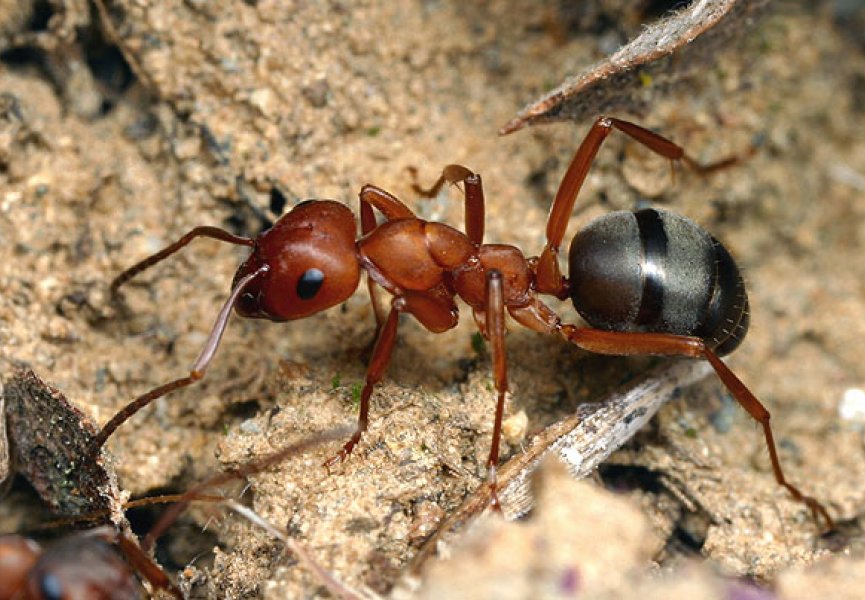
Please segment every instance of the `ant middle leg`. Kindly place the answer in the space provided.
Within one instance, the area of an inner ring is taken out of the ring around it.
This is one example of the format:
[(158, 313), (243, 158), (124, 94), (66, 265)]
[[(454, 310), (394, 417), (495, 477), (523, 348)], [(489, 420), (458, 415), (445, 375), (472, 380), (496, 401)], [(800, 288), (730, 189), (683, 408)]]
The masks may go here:
[(487, 272), (486, 281), (485, 334), (490, 343), (494, 380), (497, 395), (497, 399), (490, 453), (487, 461), (488, 481), (491, 491), (490, 505), (497, 511), (502, 511), (497, 493), (497, 467), (499, 459), (499, 448), (502, 432), (502, 424), (508, 383), (505, 344), (505, 308), (504, 303), (503, 280), (502, 273), (494, 269)]

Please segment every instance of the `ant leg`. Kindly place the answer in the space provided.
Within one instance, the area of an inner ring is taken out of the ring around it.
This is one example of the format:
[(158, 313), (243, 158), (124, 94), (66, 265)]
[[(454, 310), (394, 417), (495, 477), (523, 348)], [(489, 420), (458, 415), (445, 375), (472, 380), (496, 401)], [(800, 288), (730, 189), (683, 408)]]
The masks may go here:
[(203, 378), (206, 370), (215, 353), (228, 322), (232, 309), (245, 288), (251, 281), (267, 272), (269, 267), (263, 266), (240, 279), (220, 311), (204, 347), (193, 365), (189, 375), (155, 388), (132, 401), (107, 422), (91, 442), (88, 452), (89, 457), (95, 458), (101, 448), (116, 429), (137, 412), (155, 400), (171, 392), (189, 385)]
[[(426, 198), (432, 198), (437, 195), (445, 183), (455, 184), (464, 183), (465, 215), (465, 231), (472, 244), (479, 245), (483, 243), (485, 220), (485, 201), (481, 177), (462, 165), (452, 164), (446, 166), (437, 180), (429, 189), (422, 189), (416, 182), (412, 185), (413, 191)], [(416, 178), (416, 171), (412, 169), (412, 173)]]
[[(377, 286), (371, 277), (367, 273), (367, 286), (376, 321), (376, 338), (378, 337), (378, 333), (384, 322), (385, 317), (383, 308)], [(373, 231), (377, 226), (377, 224), (373, 210), (373, 206), (368, 202), (361, 198), (360, 204), (361, 224), (361, 235), (365, 236)]]
[[(366, 184), (362, 188), (359, 194), (361, 219), (361, 232), (364, 237), (372, 232), (377, 226), (376, 220), (373, 209), (377, 209), (389, 220), (404, 218), (415, 218), (414, 213), (403, 203), (397, 198), (388, 192), (374, 185)], [(384, 310), (382, 306), (377, 286), (371, 278), (367, 277), (367, 285), (377, 324), (376, 339), (384, 321)]]
[(110, 293), (112, 298), (116, 297), (118, 288), (136, 275), (173, 254), (188, 244), (196, 237), (208, 237), (229, 243), (254, 247), (254, 240), (234, 235), (217, 227), (207, 226), (201, 226), (193, 229), (183, 236), (177, 241), (154, 254), (142, 260), (118, 275), (110, 284)]
[(156, 589), (165, 591), (177, 598), (182, 600), (184, 597), (180, 590), (173, 584), (165, 573), (137, 544), (122, 533), (112, 532), (106, 541), (114, 541), (117, 545), (131, 566)]
[(558, 261), (558, 253), (577, 197), (587, 174), (600, 147), (611, 131), (613, 125), (610, 119), (600, 116), (592, 126), (576, 152), (560, 183), (549, 213), (546, 229), (547, 242), (538, 260), (537, 271), (537, 289), (540, 293), (552, 295), (562, 299), (567, 297), (567, 282), (562, 276)]
[(602, 144), (612, 130), (616, 129), (642, 144), (657, 154), (672, 161), (680, 161), (693, 170), (701, 174), (707, 174), (731, 166), (740, 161), (740, 157), (732, 157), (704, 166), (687, 155), (683, 148), (666, 138), (634, 123), (609, 117), (599, 116), (581, 144), (561, 181), (549, 213), (546, 232), (547, 243), (538, 261), (537, 273), (538, 291), (564, 299), (568, 296), (567, 280), (562, 277), (558, 262), (558, 254), (575, 202), (590, 168)]
[(487, 461), (488, 475), (488, 484), (491, 489), (491, 506), (496, 510), (501, 510), (497, 494), (497, 466), (499, 459), (499, 447), (501, 438), (503, 414), (508, 386), (505, 344), (505, 333), (503, 285), (501, 272), (493, 269), (487, 273), (486, 282), (486, 334), (490, 342), (495, 387), (497, 392), (497, 401), (490, 453)]
[(425, 329), (434, 333), (441, 333), (455, 327), (458, 323), (459, 315), (457, 305), (447, 289), (442, 283), (425, 292), (406, 291), (400, 296), (401, 312), (409, 313), (420, 322)]
[(700, 175), (707, 175), (733, 166), (752, 154), (754, 150), (753, 148), (744, 157), (732, 156), (707, 164), (700, 163), (686, 154), (683, 148), (666, 138), (648, 129), (628, 121), (610, 118), (614, 127), (658, 154), (672, 161), (681, 160), (684, 165)]
[(422, 188), (418, 182), (418, 174), (417, 169), (413, 167), (409, 167), (410, 174), (414, 180), (412, 186), (413, 191), (424, 198), (430, 199), (436, 197), (441, 190), (445, 183), (455, 184), (463, 181), (469, 176), (473, 174), (471, 170), (461, 165), (455, 164), (446, 165), (437, 180), (428, 188)]
[(328, 468), (345, 460), (359, 441), (368, 426), (368, 419), (370, 399), (375, 384), (381, 380), (389, 363), (395, 342), (400, 308), (399, 298), (395, 298), (386, 321), (380, 330), (374, 346), (372, 355), (367, 369), (366, 380), (360, 396), (360, 409), (357, 427), (355, 431), (339, 452), (325, 462), (324, 466)]
[(451, 329), (457, 324), (458, 314), (452, 298), (444, 294), (438, 295), (435, 288), (430, 293), (408, 292), (393, 299), (391, 309), (386, 321), (378, 334), (367, 370), (366, 381), (361, 393), (359, 415), (357, 429), (338, 454), (325, 462), (324, 466), (329, 467), (343, 461), (351, 452), (367, 429), (370, 398), (374, 387), (382, 378), (390, 360), (395, 341), (399, 313), (408, 313), (415, 317), (426, 329), (436, 333)]
[[(430, 290), (422, 294), (410, 292), (400, 298), (401, 310), (411, 312), (429, 331), (438, 332), (452, 328), (456, 323), (456, 313), (451, 294), (443, 288)], [(362, 232), (365, 236), (376, 228), (376, 223), (373, 208), (379, 209), (388, 220), (403, 218), (415, 218), (414, 214), (399, 200), (384, 190), (371, 185), (365, 185), (362, 189), (360, 195), (361, 223)], [(374, 309), (376, 313), (377, 327), (380, 331), (384, 318), (377, 292), (377, 286), (369, 276), (370, 269), (368, 268), (368, 284)]]
[(560, 324), (558, 333), (579, 347), (596, 353), (614, 355), (657, 355), (702, 358), (708, 361), (731, 394), (750, 416), (762, 426), (775, 478), (778, 484), (787, 489), (794, 499), (805, 504), (818, 524), (822, 518), (830, 530), (834, 529), (834, 522), (823, 505), (817, 500), (804, 494), (786, 479), (780, 464), (770, 424), (770, 413), (745, 385), (726, 365), (712, 349), (708, 348), (702, 338), (656, 333), (611, 332)]
[(363, 205), (367, 204), (379, 210), (384, 215), (387, 220), (391, 220), (403, 218), (415, 218), (414, 213), (401, 201), (397, 197), (377, 186), (370, 184), (366, 184), (361, 189), (359, 196), (362, 214), (364, 210)]

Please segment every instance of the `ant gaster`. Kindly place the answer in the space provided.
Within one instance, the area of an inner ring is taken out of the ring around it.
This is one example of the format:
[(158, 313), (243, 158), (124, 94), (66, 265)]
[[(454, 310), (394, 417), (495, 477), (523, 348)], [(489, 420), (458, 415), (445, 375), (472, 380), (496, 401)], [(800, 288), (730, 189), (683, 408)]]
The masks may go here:
[[(507, 383), (504, 345), (506, 312), (517, 322), (534, 331), (558, 335), (585, 350), (602, 354), (682, 356), (707, 360), (735, 399), (762, 427), (776, 481), (830, 528), (834, 525), (823, 504), (804, 494), (785, 478), (777, 454), (767, 410), (719, 357), (734, 350), (744, 338), (749, 323), (748, 302), (742, 278), (727, 249), (695, 223), (674, 213), (658, 209), (612, 212), (592, 222), (571, 240), (568, 278), (560, 273), (558, 254), (575, 201), (600, 146), (614, 128), (667, 159), (680, 162), (702, 174), (736, 163), (736, 157), (705, 166), (690, 158), (678, 144), (633, 123), (599, 116), (578, 149), (561, 182), (547, 222), (545, 247), (538, 258), (528, 258), (515, 246), (484, 243), (484, 196), (480, 176), (459, 165), (449, 165), (427, 194), (434, 194), (446, 183), (462, 183), (465, 200), (465, 233), (442, 223), (421, 220), (397, 198), (374, 185), (365, 185), (360, 192), (361, 237), (357, 240), (354, 214), (343, 204), (327, 200), (309, 200), (298, 205), (255, 239), (243, 238), (214, 227), (197, 227), (173, 244), (121, 273), (111, 284), (112, 295), (127, 280), (185, 246), (198, 236), (251, 247), (252, 252), (236, 273), (230, 295), (189, 375), (154, 389), (133, 401), (106, 424), (91, 446), (96, 451), (119, 425), (154, 399), (201, 379), (215, 352), (233, 307), (240, 316), (282, 321), (304, 318), (347, 300), (358, 287), (362, 270), (366, 272), (378, 328), (362, 392), (357, 430), (327, 465), (344, 460), (367, 429), (370, 395), (390, 362), (400, 313), (409, 313), (431, 332), (443, 332), (458, 324), (457, 296), (468, 304), (480, 331), (490, 344), (497, 400), (491, 448), (487, 462), (493, 493)], [(538, 297), (542, 294), (571, 300), (590, 326), (567, 324)], [(377, 284), (393, 295), (386, 315), (376, 293)], [(378, 225), (374, 208), (386, 218)]]

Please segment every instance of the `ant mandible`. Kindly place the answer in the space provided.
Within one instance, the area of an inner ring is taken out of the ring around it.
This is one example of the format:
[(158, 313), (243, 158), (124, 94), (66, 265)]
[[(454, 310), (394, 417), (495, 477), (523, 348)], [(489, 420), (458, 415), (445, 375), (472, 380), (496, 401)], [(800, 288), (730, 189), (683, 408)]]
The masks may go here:
[[(831, 529), (835, 525), (823, 505), (786, 480), (779, 461), (766, 408), (719, 358), (738, 347), (749, 325), (748, 303), (742, 275), (725, 247), (691, 220), (662, 209), (612, 212), (590, 223), (571, 240), (568, 277), (562, 276), (557, 257), (575, 201), (601, 144), (615, 128), (668, 160), (681, 162), (698, 173), (707, 173), (736, 163), (736, 157), (705, 166), (690, 158), (680, 146), (648, 129), (620, 119), (599, 116), (579, 147), (558, 188), (547, 223), (545, 247), (538, 258), (528, 258), (515, 246), (484, 243), (484, 198), (481, 177), (461, 165), (449, 165), (427, 194), (434, 194), (446, 183), (462, 183), (465, 203), (465, 233), (439, 222), (422, 221), (394, 195), (368, 184), (360, 192), (361, 237), (357, 240), (354, 214), (343, 204), (332, 200), (311, 200), (300, 203), (254, 240), (213, 227), (197, 227), (164, 249), (124, 271), (111, 284), (112, 295), (129, 279), (180, 249), (197, 237), (208, 237), (253, 249), (234, 277), (230, 295), (189, 375), (158, 387), (132, 401), (105, 425), (92, 444), (94, 453), (123, 422), (153, 400), (201, 379), (217, 348), (233, 307), (240, 316), (282, 321), (304, 318), (346, 301), (358, 287), (361, 271), (366, 271), (377, 324), (377, 334), (360, 399), (357, 430), (326, 466), (345, 460), (367, 428), (370, 397), (391, 359), (400, 312), (412, 314), (427, 330), (437, 333), (453, 328), (458, 322), (457, 296), (471, 307), (475, 322), (490, 345), (497, 400), (492, 439), (487, 465), (494, 506), (503, 410), (508, 383), (504, 343), (505, 313), (530, 330), (558, 335), (585, 350), (606, 355), (658, 355), (706, 359), (738, 403), (762, 426), (776, 481)], [(590, 326), (567, 324), (538, 297), (542, 294), (569, 299)], [(377, 295), (376, 283), (393, 296), (386, 316)], [(377, 224), (374, 208), (384, 216), (385, 222)]]

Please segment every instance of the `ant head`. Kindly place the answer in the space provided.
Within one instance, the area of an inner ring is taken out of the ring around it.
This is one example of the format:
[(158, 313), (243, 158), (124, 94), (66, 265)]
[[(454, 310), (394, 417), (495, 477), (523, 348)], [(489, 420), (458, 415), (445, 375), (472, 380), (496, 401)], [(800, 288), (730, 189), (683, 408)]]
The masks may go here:
[(38, 560), (41, 550), (36, 543), (17, 535), (8, 535), (0, 536), (0, 598), (12, 598), (22, 590), (29, 573)]
[(127, 564), (109, 543), (99, 538), (90, 536), (86, 533), (68, 536), (51, 547), (45, 552), (29, 574), (25, 597), (47, 600), (61, 600), (67, 598), (135, 598), (140, 596), (142, 590), (135, 576)]
[(273, 227), (259, 236), (252, 254), (239, 268), (234, 281), (265, 266), (269, 268), (268, 272), (249, 283), (235, 306), (241, 316), (280, 321), (298, 319), (314, 314), (347, 300), (359, 285), (360, 269), (355, 243), (356, 224), (354, 214), (340, 202), (311, 200), (299, 204), (275, 223)]

